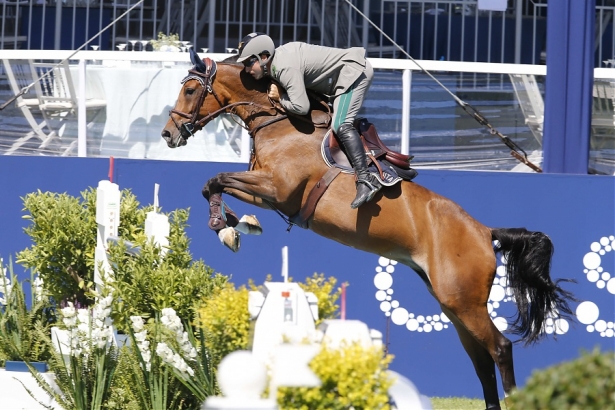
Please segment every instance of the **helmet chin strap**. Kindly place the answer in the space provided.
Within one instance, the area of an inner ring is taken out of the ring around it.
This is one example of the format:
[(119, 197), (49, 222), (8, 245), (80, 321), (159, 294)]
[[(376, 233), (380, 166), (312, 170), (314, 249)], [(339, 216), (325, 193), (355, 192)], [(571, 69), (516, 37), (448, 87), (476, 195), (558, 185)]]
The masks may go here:
[(264, 60), (261, 60), (259, 55), (259, 63), (262, 70), (264, 76), (269, 76), (269, 64), (272, 58), (272, 56)]

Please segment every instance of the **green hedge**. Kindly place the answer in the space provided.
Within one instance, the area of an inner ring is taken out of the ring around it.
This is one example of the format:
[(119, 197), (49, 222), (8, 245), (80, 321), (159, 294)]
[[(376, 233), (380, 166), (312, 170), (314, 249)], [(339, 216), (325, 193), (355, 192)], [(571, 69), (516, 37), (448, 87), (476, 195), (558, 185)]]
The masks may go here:
[(578, 359), (550, 367), (544, 370), (535, 371), (529, 379), (525, 387), (512, 394), (509, 399), (513, 409), (570, 410), (596, 410), (615, 409), (615, 352), (602, 353), (597, 349), (589, 353), (585, 352)]

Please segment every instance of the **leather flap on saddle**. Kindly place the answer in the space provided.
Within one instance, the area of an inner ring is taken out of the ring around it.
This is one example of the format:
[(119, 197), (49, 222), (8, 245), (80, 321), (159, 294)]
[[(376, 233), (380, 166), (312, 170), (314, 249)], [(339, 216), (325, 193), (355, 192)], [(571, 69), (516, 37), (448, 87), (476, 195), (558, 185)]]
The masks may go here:
[(392, 151), (383, 143), (378, 135), (374, 125), (364, 118), (357, 118), (355, 121), (355, 126), (364, 138), (367, 148), (373, 152), (375, 157), (379, 157), (383, 154), (385, 154), (385, 159), (397, 166), (403, 169), (410, 169), (410, 161), (412, 160), (413, 156)]

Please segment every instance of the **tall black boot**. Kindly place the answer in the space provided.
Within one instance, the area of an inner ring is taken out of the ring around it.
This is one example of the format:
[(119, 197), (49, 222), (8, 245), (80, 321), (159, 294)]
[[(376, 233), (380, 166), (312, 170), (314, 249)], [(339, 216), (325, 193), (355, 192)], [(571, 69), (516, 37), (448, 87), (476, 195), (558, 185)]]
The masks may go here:
[(367, 168), (367, 161), (365, 151), (358, 132), (351, 124), (344, 123), (340, 127), (337, 134), (338, 138), (343, 145), (347, 155), (354, 169), (356, 178), (356, 185), (357, 193), (355, 199), (351, 204), (351, 208), (355, 209), (372, 199), (375, 194), (381, 189), (381, 184), (369, 172)]

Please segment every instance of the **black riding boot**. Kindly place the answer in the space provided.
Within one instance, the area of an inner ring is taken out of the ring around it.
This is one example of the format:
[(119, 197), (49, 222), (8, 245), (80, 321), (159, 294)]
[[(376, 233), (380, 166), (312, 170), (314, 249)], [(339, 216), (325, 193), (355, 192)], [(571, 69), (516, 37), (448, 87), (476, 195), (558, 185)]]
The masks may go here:
[(367, 161), (365, 151), (358, 132), (351, 124), (344, 123), (340, 127), (337, 134), (338, 138), (342, 144), (351, 163), (355, 171), (357, 195), (351, 204), (351, 208), (355, 209), (372, 199), (375, 194), (381, 189), (381, 184), (369, 172), (367, 168)]

